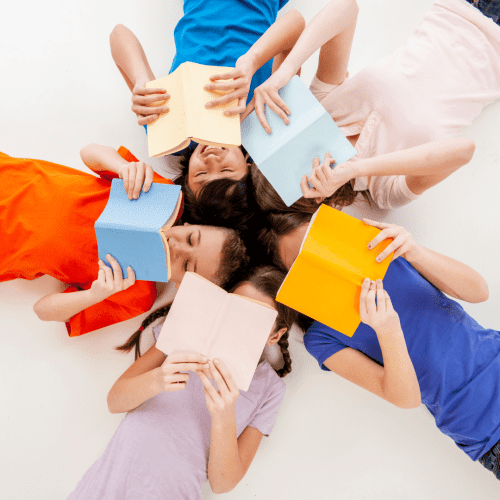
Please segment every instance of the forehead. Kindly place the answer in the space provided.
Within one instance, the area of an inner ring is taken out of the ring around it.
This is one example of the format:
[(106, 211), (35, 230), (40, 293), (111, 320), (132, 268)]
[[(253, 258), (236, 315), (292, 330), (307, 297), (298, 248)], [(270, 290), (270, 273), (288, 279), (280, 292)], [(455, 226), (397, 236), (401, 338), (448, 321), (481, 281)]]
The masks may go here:
[(274, 300), (270, 297), (261, 292), (251, 284), (246, 282), (236, 288), (233, 293), (239, 295), (259, 301), (267, 304), (276, 309), (276, 305)]
[(201, 237), (200, 244), (196, 249), (197, 257), (197, 273), (214, 282), (219, 270), (222, 256), (222, 248), (228, 236), (224, 229), (210, 226), (185, 226), (187, 230), (200, 230)]

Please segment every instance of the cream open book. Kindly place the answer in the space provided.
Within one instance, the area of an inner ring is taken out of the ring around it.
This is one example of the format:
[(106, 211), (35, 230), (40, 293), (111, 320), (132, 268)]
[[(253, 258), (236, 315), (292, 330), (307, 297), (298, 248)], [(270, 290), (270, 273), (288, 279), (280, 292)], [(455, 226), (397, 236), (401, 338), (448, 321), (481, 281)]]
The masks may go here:
[(146, 83), (146, 88), (165, 88), (170, 96), (168, 101), (161, 101), (156, 105), (162, 105), (167, 102), (170, 109), (167, 113), (163, 114), (154, 122), (147, 126), (149, 157), (157, 157), (173, 153), (187, 147), (191, 140), (201, 144), (223, 147), (237, 147), (241, 145), (240, 122), (239, 115), (228, 117), (224, 115), (224, 111), (238, 106), (236, 99), (226, 104), (208, 109), (204, 107), (206, 103), (219, 97), (225, 93), (204, 90), (204, 85), (210, 82), (210, 76), (215, 74), (228, 72), (234, 69), (228, 67), (208, 66), (190, 62), (185, 62), (168, 76)]
[(201, 353), (209, 359), (221, 359), (232, 375), (236, 384), (240, 390), (247, 391), (264, 348), (277, 316), (277, 311), (268, 305), (257, 301), (224, 291), (223, 289), (194, 273), (187, 272), (184, 277), (157, 341), (156, 347), (167, 355), (177, 351)]

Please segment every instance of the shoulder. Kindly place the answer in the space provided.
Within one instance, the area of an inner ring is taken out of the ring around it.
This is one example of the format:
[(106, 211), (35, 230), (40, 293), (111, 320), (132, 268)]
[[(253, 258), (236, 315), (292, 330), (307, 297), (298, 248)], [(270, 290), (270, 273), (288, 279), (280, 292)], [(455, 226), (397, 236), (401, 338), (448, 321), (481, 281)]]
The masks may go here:
[(286, 385), (283, 379), (279, 377), (268, 361), (264, 361), (259, 364), (256, 370), (252, 384), (255, 382), (260, 388), (261, 391), (266, 393), (267, 395), (266, 399), (277, 398), (283, 399), (286, 391)]

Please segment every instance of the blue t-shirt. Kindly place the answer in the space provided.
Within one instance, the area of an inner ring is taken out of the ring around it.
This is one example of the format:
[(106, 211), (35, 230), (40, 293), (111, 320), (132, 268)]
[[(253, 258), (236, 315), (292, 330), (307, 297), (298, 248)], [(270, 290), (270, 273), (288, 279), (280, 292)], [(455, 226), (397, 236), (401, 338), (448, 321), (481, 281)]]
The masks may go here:
[[(185, 0), (183, 8), (184, 15), (178, 23), (174, 31), (175, 42), (177, 51), (170, 70), (172, 73), (181, 63), (188, 61), (208, 65), (226, 66), (233, 67), (240, 56), (247, 52), (250, 48), (276, 20), (278, 12), (289, 0)], [(252, 98), (254, 89), (268, 79), (271, 74), (272, 61), (269, 61), (254, 74), (247, 102)]]
[[(384, 279), (384, 287), (390, 296), (395, 310), (399, 315), (407, 346), (420, 386), (422, 401), (434, 417), (439, 429), (454, 440), (472, 459), (476, 460), (493, 447), (500, 438), (500, 332), (482, 327), (466, 313), (460, 305), (446, 296), (427, 281), (402, 257), (392, 262)], [(318, 361), (322, 369), (328, 370), (323, 363), (334, 354), (346, 347), (358, 350), (383, 365), (381, 349), (374, 329), (361, 322), (352, 339), (316, 321), (307, 332), (304, 339), (306, 348)]]

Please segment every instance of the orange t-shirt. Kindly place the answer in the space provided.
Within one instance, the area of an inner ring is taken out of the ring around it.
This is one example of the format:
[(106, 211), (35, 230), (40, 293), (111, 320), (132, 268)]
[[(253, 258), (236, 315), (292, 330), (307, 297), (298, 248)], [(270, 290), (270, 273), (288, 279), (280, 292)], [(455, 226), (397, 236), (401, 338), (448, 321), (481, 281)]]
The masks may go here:
[[(3, 243), (0, 247), (0, 282), (19, 278), (31, 280), (46, 274), (72, 286), (64, 291), (68, 293), (89, 288), (98, 275), (98, 251), (94, 225), (107, 204), (112, 179), (119, 176), (107, 171), (98, 172), (99, 178), (78, 170), (41, 160), (13, 158), (0, 152), (0, 236)], [(156, 287), (154, 282), (138, 281), (131, 287), (111, 296), (107, 299), (76, 314), (66, 324), (69, 336), (77, 336), (129, 319), (149, 310), (156, 299)], [(118, 152), (128, 161), (138, 161), (129, 151), (122, 147)], [(154, 182), (173, 183), (155, 173)]]

